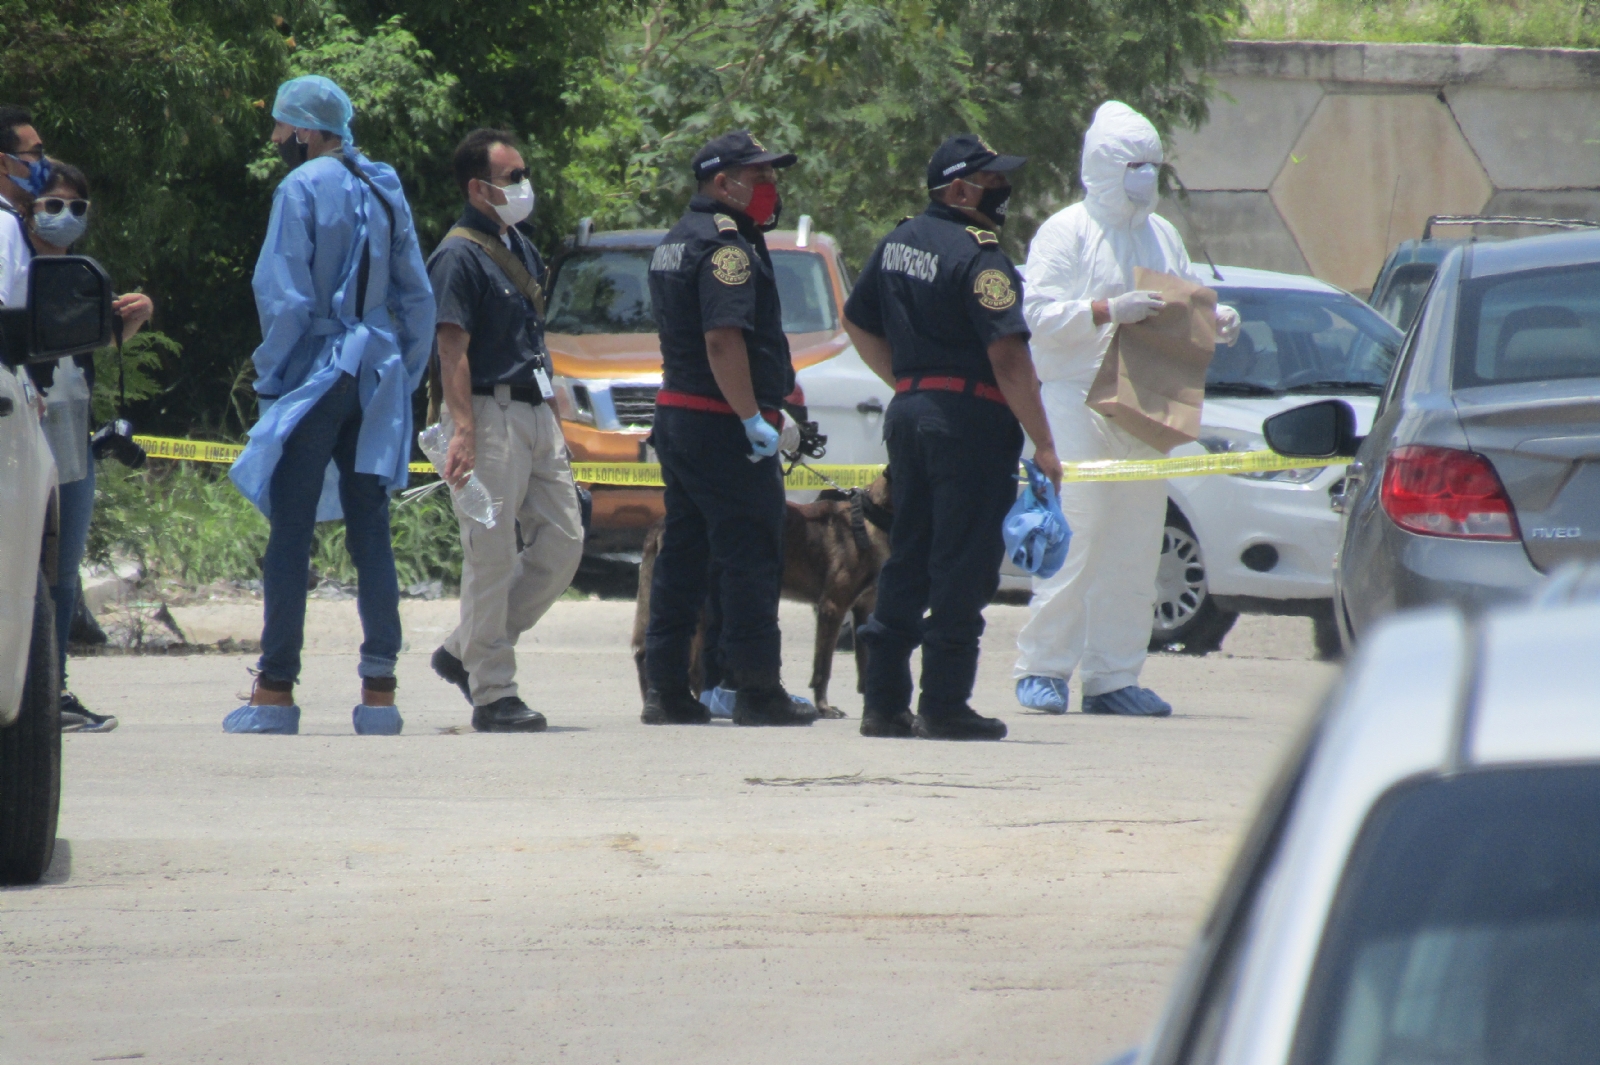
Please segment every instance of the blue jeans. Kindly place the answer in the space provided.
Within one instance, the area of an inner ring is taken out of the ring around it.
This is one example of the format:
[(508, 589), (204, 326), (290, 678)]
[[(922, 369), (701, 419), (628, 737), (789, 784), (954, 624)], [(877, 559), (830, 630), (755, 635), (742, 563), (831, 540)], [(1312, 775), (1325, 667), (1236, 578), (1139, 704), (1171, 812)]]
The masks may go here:
[(345, 373), (301, 420), (286, 442), (270, 483), (271, 529), (263, 566), (264, 618), (260, 675), (269, 680), (296, 682), (300, 673), (308, 579), (316, 511), (330, 458), (338, 468), (347, 548), (358, 575), (358, 609), (364, 634), (358, 673), (363, 677), (392, 677), (402, 642), (398, 588), (390, 536), (388, 494), (376, 475), (355, 472), (354, 465), (362, 416), (356, 378)]
[(64, 688), (66, 675), (67, 646), (80, 592), (80, 568), (85, 551), (93, 510), (95, 482), (95, 464), (91, 456), (86, 477), (60, 485), (58, 494), (60, 530), (59, 539), (59, 559), (57, 583), (50, 590), (55, 606), (60, 672)]

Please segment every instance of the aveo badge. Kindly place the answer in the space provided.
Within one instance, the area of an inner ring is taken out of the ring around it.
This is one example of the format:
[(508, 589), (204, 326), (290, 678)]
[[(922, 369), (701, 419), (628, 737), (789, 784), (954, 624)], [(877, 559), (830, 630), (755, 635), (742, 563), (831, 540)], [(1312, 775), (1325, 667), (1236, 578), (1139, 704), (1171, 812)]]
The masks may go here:
[(1534, 528), (1529, 530), (1529, 539), (1543, 539), (1547, 540), (1574, 539), (1580, 538), (1582, 533), (1581, 527), (1552, 527), (1548, 528)]

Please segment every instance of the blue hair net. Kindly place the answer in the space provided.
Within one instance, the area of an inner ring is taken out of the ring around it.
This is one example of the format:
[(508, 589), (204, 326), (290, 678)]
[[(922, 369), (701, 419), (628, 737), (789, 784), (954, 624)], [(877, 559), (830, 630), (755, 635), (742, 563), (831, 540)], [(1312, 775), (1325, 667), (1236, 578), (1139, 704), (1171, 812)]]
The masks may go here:
[(353, 117), (353, 105), (344, 91), (330, 79), (315, 75), (305, 75), (286, 81), (279, 87), (272, 111), (273, 117), (294, 127), (326, 131), (340, 137), (348, 144), (354, 142), (350, 124)]
[(1052, 577), (1065, 562), (1072, 534), (1064, 515), (1054, 486), (1030, 459), (1023, 462), (1030, 482), (1005, 519), (1002, 532), (1008, 558), (1023, 571), (1042, 578)]

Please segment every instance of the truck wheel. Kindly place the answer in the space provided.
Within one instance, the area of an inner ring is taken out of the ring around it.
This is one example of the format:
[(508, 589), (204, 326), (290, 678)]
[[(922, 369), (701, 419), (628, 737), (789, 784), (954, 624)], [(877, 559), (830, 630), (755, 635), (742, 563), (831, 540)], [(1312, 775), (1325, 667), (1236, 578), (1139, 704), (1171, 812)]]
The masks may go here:
[(0, 884), (28, 884), (40, 880), (51, 861), (55, 845), (59, 805), (61, 746), (59, 706), (60, 691), (53, 604), (42, 572), (38, 578), (28, 664), (19, 716), (11, 726), (0, 730)]
[(1205, 654), (1219, 649), (1224, 638), (1237, 620), (1238, 613), (1220, 610), (1208, 592), (1204, 562), (1199, 543), (1189, 523), (1180, 510), (1169, 501), (1157, 579), (1157, 591), (1150, 645), (1150, 650), (1164, 650), (1174, 645), (1187, 654)]

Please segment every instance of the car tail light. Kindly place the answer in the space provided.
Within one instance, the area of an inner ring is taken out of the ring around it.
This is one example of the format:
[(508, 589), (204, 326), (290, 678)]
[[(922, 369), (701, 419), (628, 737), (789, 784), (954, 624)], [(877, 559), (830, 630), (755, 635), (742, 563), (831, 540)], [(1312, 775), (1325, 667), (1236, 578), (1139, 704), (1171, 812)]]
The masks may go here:
[(1422, 445), (1409, 445), (1396, 448), (1386, 460), (1381, 489), (1382, 508), (1397, 525), (1412, 532), (1436, 536), (1488, 540), (1516, 540), (1519, 535), (1513, 506), (1493, 466), (1482, 455), (1469, 451)]

